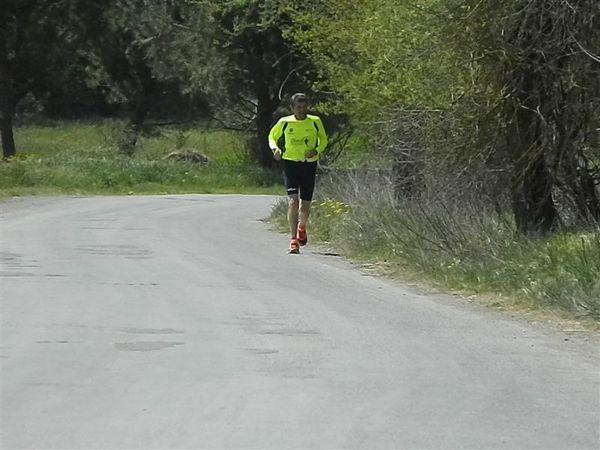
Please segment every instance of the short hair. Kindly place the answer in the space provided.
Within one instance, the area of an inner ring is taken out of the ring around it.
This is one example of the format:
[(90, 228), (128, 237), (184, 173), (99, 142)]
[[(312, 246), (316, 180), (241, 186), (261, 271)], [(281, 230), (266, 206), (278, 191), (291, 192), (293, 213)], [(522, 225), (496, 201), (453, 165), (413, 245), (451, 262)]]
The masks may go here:
[(296, 93), (292, 95), (290, 100), (290, 104), (293, 105), (298, 102), (304, 102), (308, 103), (308, 97), (303, 93)]

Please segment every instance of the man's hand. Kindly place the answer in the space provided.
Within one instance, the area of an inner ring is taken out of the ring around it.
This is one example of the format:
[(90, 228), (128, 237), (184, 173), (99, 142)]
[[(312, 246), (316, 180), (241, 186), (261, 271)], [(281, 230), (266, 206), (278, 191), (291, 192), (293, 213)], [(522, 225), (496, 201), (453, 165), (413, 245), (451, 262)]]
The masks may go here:
[(310, 159), (315, 157), (319, 153), (315, 150), (308, 150), (310, 151), (306, 151), (304, 155), (306, 159)]
[(273, 151), (273, 155), (274, 159), (278, 161), (281, 160), (282, 156), (282, 152), (281, 149), (278, 148)]

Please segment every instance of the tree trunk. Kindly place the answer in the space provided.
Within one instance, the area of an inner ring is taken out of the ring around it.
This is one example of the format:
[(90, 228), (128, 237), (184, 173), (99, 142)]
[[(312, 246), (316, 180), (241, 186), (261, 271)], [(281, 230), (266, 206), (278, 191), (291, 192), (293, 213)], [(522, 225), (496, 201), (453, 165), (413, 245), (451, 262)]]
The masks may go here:
[(254, 158), (259, 165), (264, 168), (272, 168), (276, 167), (276, 163), (272, 156), (268, 143), (268, 134), (273, 124), (274, 118), (274, 114), (279, 104), (279, 100), (272, 91), (273, 77), (266, 73), (264, 60), (265, 44), (264, 40), (269, 38), (261, 35), (262, 36), (256, 36), (252, 43), (252, 47), (251, 52), (253, 56), (253, 62), (250, 68), (252, 72), (254, 93), (257, 101), (256, 120), (256, 136), (251, 142), (251, 151)]
[(123, 135), (122, 139), (119, 143), (119, 149), (128, 156), (133, 156), (137, 142), (142, 131), (142, 128), (148, 113), (148, 100), (154, 86), (151, 73), (145, 62), (141, 58), (136, 61), (135, 67), (136, 71), (133, 75), (134, 83), (136, 87), (129, 98), (129, 118), (128, 123), (123, 131)]
[(521, 174), (516, 176), (513, 192), (513, 212), (518, 230), (524, 234), (545, 234), (551, 232), (558, 222), (558, 213), (552, 195), (552, 179), (544, 158), (544, 154), (540, 153)]
[(412, 160), (408, 160), (404, 158), (397, 158), (392, 165), (392, 173), (395, 199), (399, 201), (410, 200), (418, 200), (425, 187), (422, 164), (418, 161)]
[(257, 132), (256, 139), (256, 148), (253, 149), (253, 153), (260, 166), (266, 168), (273, 168), (275, 165), (275, 161), (269, 147), (268, 140), (268, 134), (273, 124), (273, 115), (276, 109), (272, 105), (272, 100), (259, 99), (258, 103), (256, 121)]
[[(536, 85), (536, 81), (530, 72), (521, 72), (523, 87), (522, 94), (527, 97), (518, 99), (513, 105), (515, 113), (515, 121), (509, 134), (509, 145), (513, 153), (514, 164), (512, 193), (513, 203), (513, 212), (518, 230), (524, 234), (546, 234), (553, 230), (558, 223), (559, 217), (552, 195), (554, 182), (546, 161), (546, 143), (543, 135), (544, 125), (538, 115), (531, 111), (538, 105), (543, 105), (544, 99), (540, 96), (534, 96), (532, 87)], [(525, 108), (530, 103), (533, 107)]]
[(589, 166), (589, 162), (581, 157), (581, 161), (577, 169), (576, 186), (577, 191), (575, 192), (577, 203), (579, 216), (579, 220), (586, 225), (591, 225), (596, 226), (600, 225), (600, 199), (597, 191), (595, 179), (590, 172)]
[[(599, 162), (583, 157), (583, 166), (578, 174), (586, 206), (591, 216), (594, 226), (600, 226), (600, 193), (597, 184), (600, 182), (598, 174), (595, 178), (592, 174), (599, 166)], [(589, 116), (586, 125), (586, 136), (585, 140), (588, 142), (591, 149), (592, 155), (600, 155), (600, 123), (599, 108), (594, 108)], [(600, 83), (597, 83), (595, 95), (597, 99), (600, 92)], [(581, 100), (586, 101), (585, 96)]]
[(16, 150), (13, 133), (14, 96), (12, 81), (8, 61), (7, 46), (5, 34), (5, 30), (3, 28), (0, 32), (0, 127), (3, 155), (4, 159), (16, 155)]
[(576, 136), (572, 135), (563, 136), (560, 132), (558, 141), (562, 151), (562, 159), (560, 168), (564, 174), (563, 189), (572, 200), (577, 221), (576, 225), (585, 227), (590, 225), (596, 225), (600, 223), (600, 203), (592, 168), (593, 164), (580, 149), (575, 147), (583, 144), (580, 143), (574, 144)]
[(119, 149), (128, 156), (133, 156), (138, 139), (140, 135), (147, 112), (146, 95), (144, 91), (140, 91), (130, 102), (130, 109), (128, 122), (123, 131), (122, 139), (119, 143)]

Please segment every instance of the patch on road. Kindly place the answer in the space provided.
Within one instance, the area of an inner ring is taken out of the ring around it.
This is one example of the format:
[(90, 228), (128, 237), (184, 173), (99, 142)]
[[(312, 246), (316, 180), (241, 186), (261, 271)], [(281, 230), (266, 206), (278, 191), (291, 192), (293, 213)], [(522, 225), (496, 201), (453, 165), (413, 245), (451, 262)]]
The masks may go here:
[(154, 351), (163, 350), (168, 348), (172, 348), (181, 345), (185, 344), (182, 342), (152, 341), (138, 341), (140, 342), (115, 343), (115, 347), (119, 350), (124, 351)]
[(140, 328), (139, 328), (124, 328), (120, 330), (125, 333), (136, 334), (183, 334), (184, 332), (179, 330), (175, 330), (171, 328), (165, 329)]
[(75, 248), (75, 250), (84, 254), (106, 256), (119, 256), (134, 259), (146, 259), (151, 257), (152, 252), (139, 246), (131, 245), (87, 245), (85, 246), (80, 246)]

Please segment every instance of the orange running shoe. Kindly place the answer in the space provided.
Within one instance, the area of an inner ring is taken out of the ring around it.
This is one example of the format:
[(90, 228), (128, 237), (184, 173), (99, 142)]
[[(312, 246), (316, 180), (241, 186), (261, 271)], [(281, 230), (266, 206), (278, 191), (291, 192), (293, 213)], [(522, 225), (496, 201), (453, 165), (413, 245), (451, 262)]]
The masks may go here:
[(298, 227), (297, 232), (297, 238), (299, 242), (300, 245), (303, 246), (307, 244), (307, 236), (306, 229), (304, 228)]
[(290, 242), (289, 251), (290, 254), (300, 254), (299, 245), (298, 239), (294, 238), (292, 238)]

